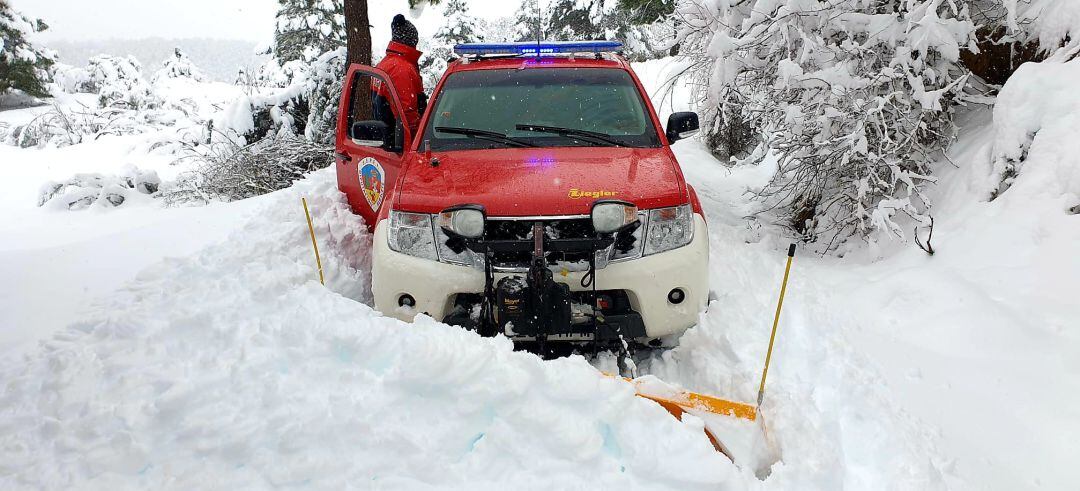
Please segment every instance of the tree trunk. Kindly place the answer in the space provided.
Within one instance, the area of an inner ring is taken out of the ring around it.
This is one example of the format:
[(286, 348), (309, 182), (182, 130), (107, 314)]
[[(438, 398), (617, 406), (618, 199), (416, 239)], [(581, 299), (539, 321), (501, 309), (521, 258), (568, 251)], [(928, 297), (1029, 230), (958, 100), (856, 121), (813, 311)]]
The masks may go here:
[(349, 64), (356, 63), (371, 65), (372, 45), (367, 0), (344, 0), (344, 12), (347, 35), (347, 60)]
[[(345, 23), (347, 34), (347, 65), (355, 64), (372, 65), (372, 45), (367, 0), (344, 0), (344, 7)], [(372, 119), (371, 97), (366, 93), (371, 88), (358, 86), (353, 89), (357, 91), (363, 90), (364, 94), (354, 93), (351, 104), (351, 121), (365, 120)], [(360, 80), (369, 80), (368, 77), (357, 77), (358, 80), (347, 80), (345, 85), (356, 83)]]

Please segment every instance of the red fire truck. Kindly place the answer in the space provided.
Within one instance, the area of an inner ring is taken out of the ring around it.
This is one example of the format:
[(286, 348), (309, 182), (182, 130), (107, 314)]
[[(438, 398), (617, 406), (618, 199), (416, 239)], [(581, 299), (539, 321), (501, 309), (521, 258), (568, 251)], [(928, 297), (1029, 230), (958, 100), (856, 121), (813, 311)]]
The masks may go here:
[[(454, 48), (460, 58), (450, 64), (434, 91), (415, 135), (394, 116), (402, 114), (398, 94), (387, 74), (369, 66), (351, 65), (341, 99), (336, 142), (338, 183), (354, 211), (363, 217), (374, 234), (371, 288), (377, 310), (407, 321), (420, 313), (489, 336), (504, 335), (520, 343), (595, 345), (634, 343), (654, 346), (696, 324), (709, 296), (707, 274), (709, 254), (706, 223), (694, 189), (687, 184), (669, 144), (696, 133), (699, 125), (695, 112), (674, 112), (663, 127), (631, 65), (617, 53), (621, 46), (615, 41), (563, 43), (466, 44)], [(390, 113), (372, 117), (372, 85), (388, 86)]]

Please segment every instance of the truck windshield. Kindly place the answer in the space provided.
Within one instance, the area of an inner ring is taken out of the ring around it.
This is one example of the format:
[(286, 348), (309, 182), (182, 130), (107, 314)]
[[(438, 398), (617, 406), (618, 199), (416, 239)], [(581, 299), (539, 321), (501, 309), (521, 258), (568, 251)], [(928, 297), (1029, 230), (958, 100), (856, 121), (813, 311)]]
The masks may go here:
[(635, 83), (626, 71), (619, 69), (595, 68), (527, 68), (462, 71), (449, 75), (437, 99), (423, 136), (433, 150), (453, 150), (503, 148), (514, 146), (556, 147), (561, 146), (599, 146), (660, 147), (660, 140)]

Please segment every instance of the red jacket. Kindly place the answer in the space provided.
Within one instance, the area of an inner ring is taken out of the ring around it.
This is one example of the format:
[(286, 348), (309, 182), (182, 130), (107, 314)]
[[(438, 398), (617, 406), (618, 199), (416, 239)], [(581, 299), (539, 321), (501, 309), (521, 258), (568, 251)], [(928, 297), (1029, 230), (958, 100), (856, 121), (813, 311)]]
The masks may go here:
[[(396, 89), (405, 114), (404, 120), (414, 136), (416, 132), (421, 118), (418, 96), (423, 93), (423, 83), (419, 72), (418, 61), (422, 53), (416, 49), (407, 45), (395, 42), (390, 42), (386, 50), (386, 56), (375, 66), (387, 73)], [(381, 96), (389, 98), (389, 94), (387, 88), (373, 79), (373, 91)], [(401, 117), (395, 110), (395, 117)]]

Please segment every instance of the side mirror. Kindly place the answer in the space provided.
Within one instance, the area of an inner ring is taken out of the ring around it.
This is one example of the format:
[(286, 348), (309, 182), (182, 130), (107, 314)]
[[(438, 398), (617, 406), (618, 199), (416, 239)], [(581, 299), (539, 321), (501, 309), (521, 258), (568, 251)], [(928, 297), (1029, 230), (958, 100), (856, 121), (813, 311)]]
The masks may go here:
[(669, 115), (666, 131), (667, 137), (670, 143), (693, 136), (699, 132), (700, 128), (698, 115), (694, 112), (677, 112)]
[(376, 120), (354, 122), (351, 131), (351, 139), (355, 144), (368, 147), (382, 147), (387, 146), (388, 141), (387, 137), (390, 133), (388, 125), (385, 122)]

